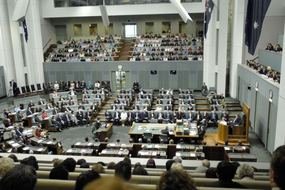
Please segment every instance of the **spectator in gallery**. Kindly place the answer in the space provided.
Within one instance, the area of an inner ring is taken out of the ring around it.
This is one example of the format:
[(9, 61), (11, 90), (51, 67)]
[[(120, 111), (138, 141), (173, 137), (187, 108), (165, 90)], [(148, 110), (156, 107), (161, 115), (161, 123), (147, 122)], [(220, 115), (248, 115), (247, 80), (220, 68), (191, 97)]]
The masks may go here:
[(217, 168), (211, 167), (208, 169), (207, 170), (205, 173), (205, 177), (208, 178), (217, 178)]
[(94, 163), (96, 164), (93, 164), (92, 169), (93, 170), (97, 172), (98, 173), (104, 173), (105, 171), (105, 170), (102, 164), (98, 163)]
[(146, 164), (146, 168), (156, 168), (155, 159), (154, 161), (153, 157), (150, 157), (147, 162)]
[(268, 43), (266, 49), (266, 50), (273, 51), (274, 49), (273, 45), (270, 43)]
[(91, 170), (83, 172), (77, 177), (75, 185), (75, 190), (83, 190), (85, 186), (91, 182), (100, 178), (101, 176), (97, 172), (93, 170)]
[(21, 162), (21, 164), (28, 165), (32, 167), (36, 170), (40, 169), (39, 168), (37, 159), (33, 156), (28, 156), (30, 157), (24, 158)]
[(243, 188), (245, 187), (236, 182), (232, 181), (236, 173), (236, 166), (232, 163), (228, 161), (222, 161), (218, 163), (217, 170), (217, 175), (219, 179), (218, 184), (219, 187), (230, 188)]
[(9, 171), (15, 166), (14, 163), (14, 161), (10, 158), (9, 158), (4, 157), (0, 158), (0, 179)]
[(157, 190), (194, 190), (198, 189), (196, 188), (192, 179), (190, 175), (184, 170), (172, 170), (168, 171), (165, 171), (167, 172), (163, 173), (159, 181), (159, 183), (157, 187)]
[(132, 174), (135, 175), (148, 175), (148, 173), (142, 165), (138, 162), (139, 163), (136, 163), (134, 167), (133, 172)]
[(131, 178), (131, 171), (132, 167), (130, 162), (124, 160), (122, 161), (121, 161), (116, 164), (115, 171), (115, 176), (119, 177), (124, 180), (127, 181), (129, 181)]
[(273, 152), (270, 167), (270, 180), (272, 184), (276, 184), (281, 190), (285, 190), (285, 169), (284, 171), (285, 165), (285, 145), (283, 145), (279, 147)]
[(58, 165), (60, 166), (55, 167), (51, 170), (49, 175), (49, 179), (67, 180), (68, 180), (69, 174), (69, 173), (62, 165)]
[(275, 51), (278, 52), (282, 52), (283, 49), (282, 48), (280, 45), (281, 44), (276, 44)]
[(98, 179), (87, 184), (84, 188), (84, 190), (95, 190), (93, 189), (100, 190), (132, 190), (136, 189), (134, 186), (124, 182), (121, 178), (117, 177), (113, 177), (109, 176), (110, 177), (106, 177)]
[(236, 173), (239, 179), (244, 180), (253, 180), (254, 178), (254, 168), (247, 164), (241, 164), (237, 169)]
[(18, 165), (17, 165), (9, 171), (3, 177), (0, 182), (0, 189), (7, 190), (34, 190), (37, 180), (36, 172), (32, 167), (25, 165), (20, 164)]
[(210, 166), (210, 162), (206, 159), (205, 158), (202, 162), (201, 166), (199, 166), (193, 171), (199, 173), (204, 173), (208, 170)]
[(74, 172), (75, 170), (76, 165), (76, 161), (72, 158), (67, 158), (62, 162), (62, 166), (69, 172)]
[(166, 171), (169, 171), (170, 170), (173, 163), (175, 163), (175, 161), (173, 160), (168, 160), (166, 163)]

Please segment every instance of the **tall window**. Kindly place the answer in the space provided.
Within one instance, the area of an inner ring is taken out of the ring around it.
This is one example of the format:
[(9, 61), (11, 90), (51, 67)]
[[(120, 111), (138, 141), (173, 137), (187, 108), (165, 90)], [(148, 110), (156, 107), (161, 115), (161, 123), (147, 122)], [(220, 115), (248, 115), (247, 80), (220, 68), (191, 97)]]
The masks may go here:
[(154, 29), (154, 23), (152, 22), (146, 22), (145, 25), (145, 33), (153, 33)]
[(74, 36), (82, 36), (82, 25), (80, 24), (74, 24), (73, 27)]
[(137, 36), (137, 25), (135, 24), (126, 24), (125, 27), (125, 37), (128, 38), (133, 38)]
[(23, 64), (25, 68), (26, 66), (26, 56), (25, 47), (24, 43), (26, 43), (24, 39), (24, 35), (22, 33), (20, 34), (21, 48), (23, 59)]
[(91, 36), (95, 36), (97, 33), (97, 24), (89, 24), (89, 33)]
[(170, 33), (171, 31), (171, 23), (169, 22), (162, 22), (162, 33)]

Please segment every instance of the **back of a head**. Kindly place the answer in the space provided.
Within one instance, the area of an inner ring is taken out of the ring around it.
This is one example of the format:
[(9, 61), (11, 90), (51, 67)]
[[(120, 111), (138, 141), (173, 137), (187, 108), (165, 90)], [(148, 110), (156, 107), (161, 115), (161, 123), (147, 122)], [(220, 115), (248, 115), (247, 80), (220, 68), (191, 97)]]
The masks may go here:
[(63, 162), (63, 160), (56, 158), (52, 160), (53, 166), (53, 167), (57, 167), (58, 166)]
[(226, 161), (222, 161), (218, 163), (217, 170), (218, 177), (220, 181), (232, 181), (232, 180), (234, 177), (236, 171), (236, 167), (230, 162)]
[(173, 159), (175, 162), (182, 163), (182, 158), (179, 156), (174, 156)]
[(217, 168), (216, 168), (211, 167), (207, 169), (205, 173), (205, 177), (208, 178), (217, 178)]
[(138, 166), (134, 168), (133, 171), (133, 175), (148, 175), (148, 173), (143, 166)]
[(210, 163), (209, 160), (205, 159), (202, 161), (202, 165), (205, 167), (209, 168), (210, 167)]
[(76, 161), (72, 158), (66, 158), (62, 163), (61, 165), (64, 167), (65, 167), (65, 169), (69, 172), (74, 172), (76, 165)]
[(89, 183), (95, 180), (100, 178), (100, 176), (96, 171), (90, 170), (85, 172), (84, 172), (79, 175), (76, 180), (75, 189), (76, 190), (83, 190), (84, 187)]
[(271, 162), (271, 180), (276, 183), (276, 184), (281, 190), (285, 190), (285, 169), (284, 171), (285, 165), (285, 145), (283, 145), (279, 147), (273, 152)]
[(99, 163), (95, 163), (94, 165), (93, 163), (92, 170), (93, 170), (97, 172), (98, 173), (104, 173), (105, 171), (104, 167)]
[(125, 183), (121, 178), (108, 176), (109, 177), (102, 177), (99, 179), (92, 182), (85, 186), (84, 190), (135, 190), (136, 188), (132, 185)]
[(172, 165), (175, 161), (173, 160), (168, 160), (166, 163), (166, 170), (169, 171)]
[(86, 161), (85, 159), (81, 159), (77, 160), (77, 163), (75, 164), (80, 165), (87, 162)]
[(156, 168), (155, 160), (152, 158), (151, 158), (147, 161), (146, 166), (146, 168)]
[(107, 169), (115, 169), (116, 163), (114, 162), (110, 162), (109, 164), (108, 162)]
[(115, 176), (121, 177), (123, 179), (127, 181), (130, 180), (131, 176), (131, 170), (132, 168), (130, 163), (125, 161), (121, 161), (117, 163), (115, 167)]
[(14, 161), (10, 158), (2, 157), (4, 158), (0, 158), (0, 177), (2, 177), (15, 166), (14, 163)]
[(21, 164), (28, 165), (32, 167), (36, 170), (38, 170), (39, 166), (38, 167), (38, 163), (35, 157), (33, 156), (29, 156), (29, 157), (22, 160), (21, 163)]
[(157, 187), (157, 190), (194, 190), (198, 189), (196, 188), (190, 175), (184, 170), (171, 170), (163, 173), (159, 181), (159, 183)]
[(21, 164), (19, 165), (17, 165), (9, 171), (3, 177), (0, 182), (0, 189), (7, 190), (34, 190), (37, 180), (36, 172), (34, 168), (30, 166)]
[(181, 170), (183, 171), (184, 169), (182, 164), (180, 163), (176, 163), (176, 162), (172, 164), (170, 170), (173, 170), (171, 171), (176, 170), (182, 171)]
[(68, 180), (69, 174), (66, 168), (61, 165), (59, 166), (58, 166), (54, 168), (50, 171), (49, 178), (52, 179), (67, 180)]
[(246, 164), (241, 164), (237, 169), (236, 173), (238, 177), (238, 178), (243, 179), (241, 178), (248, 177), (253, 178), (254, 174), (254, 170), (250, 165)]
[(16, 155), (14, 154), (10, 154), (8, 157), (12, 159), (14, 162), (18, 162), (18, 159)]

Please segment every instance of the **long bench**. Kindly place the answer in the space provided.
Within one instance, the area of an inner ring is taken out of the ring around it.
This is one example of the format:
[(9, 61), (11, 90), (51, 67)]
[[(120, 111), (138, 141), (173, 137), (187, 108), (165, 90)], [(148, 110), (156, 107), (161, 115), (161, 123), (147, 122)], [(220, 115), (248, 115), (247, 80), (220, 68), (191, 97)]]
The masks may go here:
[[(245, 180), (247, 181), (241, 180), (236, 180), (234, 181), (238, 182), (248, 188), (263, 189), (268, 189), (272, 186), (271, 185), (269, 180), (264, 181), (258, 180)], [(137, 184), (151, 184), (155, 185), (158, 184), (159, 180), (160, 180), (160, 176), (143, 176), (133, 175), (130, 181), (130, 183)], [(196, 178), (194, 177), (193, 179), (196, 185), (198, 186), (213, 187), (217, 187), (217, 180), (219, 179), (201, 178)], [(49, 177), (49, 172), (47, 171), (37, 171), (37, 175), (39, 179), (48, 179)], [(80, 173), (74, 172), (69, 172), (69, 180), (76, 180), (77, 178)], [(101, 176), (114, 176), (111, 174), (101, 174)]]
[[(60, 190), (73, 190), (75, 185), (75, 181), (73, 180), (58, 180), (42, 179), (38, 179), (35, 190), (49, 190), (53, 189)], [(226, 188), (221, 188), (217, 187), (217, 180), (210, 179), (202, 180), (199, 181), (195, 179), (195, 183), (199, 190), (229, 190)], [(265, 182), (245, 181), (237, 181), (241, 184), (251, 189), (271, 189), (270, 183), (269, 182)], [(137, 187), (142, 190), (155, 190), (156, 188), (156, 184), (134, 184), (136, 188)]]
[[(37, 154), (33, 154), (37, 159), (39, 163), (44, 163), (51, 164), (52, 160), (56, 158), (64, 160), (65, 159), (71, 157), (75, 159), (75, 160), (84, 159), (90, 164), (92, 164), (103, 161), (106, 163), (114, 162), (116, 163), (122, 160), (124, 158), (120, 157), (107, 157), (85, 156), (80, 156), (58, 155), (49, 155)], [(243, 164), (241, 163), (247, 164), (255, 168), (257, 168), (257, 171), (262, 172), (268, 172), (271, 165), (267, 162), (239, 162), (239, 163)], [(193, 169), (201, 165), (201, 161), (197, 160), (183, 160), (182, 163), (185, 169)], [(165, 163), (169, 160), (167, 159), (155, 159), (156, 164), (157, 168), (164, 169), (165, 167)], [(145, 166), (148, 160), (147, 158), (131, 158), (132, 163), (133, 165), (138, 162)], [(20, 161), (21, 160), (30, 156), (32, 155), (30, 154), (16, 154), (16, 155)], [(210, 161), (211, 163), (211, 167), (216, 167), (217, 165), (220, 161)], [(0, 156), (7, 157), (11, 154), (9, 153), (0, 153)]]
[[(205, 178), (205, 173), (198, 173), (194, 171), (196, 170), (188, 170), (189, 173), (192, 177), (197, 178)], [(264, 173), (261, 173), (264, 175), (258, 175), (258, 172), (254, 177), (255, 180), (269, 180), (269, 175)], [(166, 170), (157, 171), (153, 171), (149, 170), (151, 171), (146, 171), (148, 172), (148, 176), (161, 176), (161, 174)], [(78, 175), (82, 172), (90, 170), (91, 169), (83, 168), (76, 168), (74, 173), (78, 173)], [(38, 171), (48, 171), (48, 172), (54, 167), (44, 167), (40, 166)], [(115, 172), (114, 170), (110, 169), (105, 169), (104, 175), (105, 174), (114, 174)], [(234, 177), (237, 178), (237, 177), (238, 176)]]

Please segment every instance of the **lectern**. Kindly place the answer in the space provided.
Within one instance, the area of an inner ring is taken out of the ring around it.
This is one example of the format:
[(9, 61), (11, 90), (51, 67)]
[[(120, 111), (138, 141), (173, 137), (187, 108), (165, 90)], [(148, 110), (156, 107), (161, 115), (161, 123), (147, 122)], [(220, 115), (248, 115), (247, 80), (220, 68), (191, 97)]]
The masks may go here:
[(218, 123), (218, 142), (224, 144), (228, 141), (228, 129), (227, 122), (223, 121), (222, 121)]

